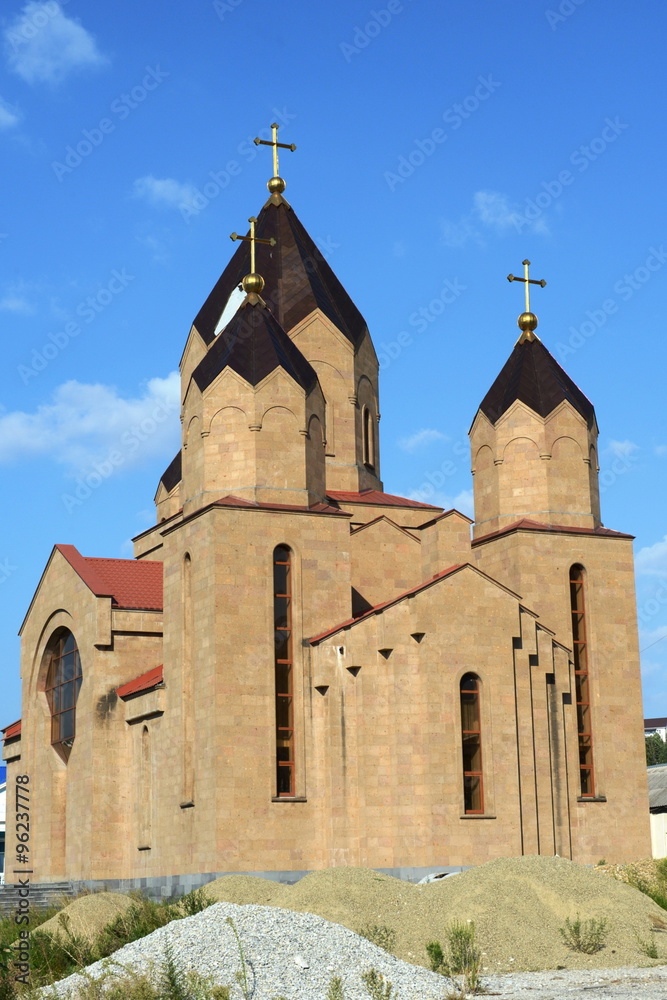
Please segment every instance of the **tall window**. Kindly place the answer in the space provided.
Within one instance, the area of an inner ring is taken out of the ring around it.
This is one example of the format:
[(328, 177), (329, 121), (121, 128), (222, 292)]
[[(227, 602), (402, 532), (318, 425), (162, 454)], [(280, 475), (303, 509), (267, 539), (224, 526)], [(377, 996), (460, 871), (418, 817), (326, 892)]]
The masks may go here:
[(479, 678), (473, 674), (467, 674), (461, 679), (460, 690), (463, 761), (464, 810), (466, 814), (484, 813), (482, 760), (482, 747), (480, 701), (480, 687)]
[(363, 444), (363, 461), (365, 465), (371, 469), (374, 469), (375, 463), (375, 444), (372, 413), (368, 407), (364, 407), (362, 414)]
[(75, 736), (76, 724), (76, 704), (82, 680), (81, 662), (75, 639), (71, 632), (63, 630), (58, 635), (48, 651), (49, 660), (46, 678), (46, 694), (51, 714), (51, 742), (55, 750), (64, 761), (68, 759)]
[(594, 779), (593, 746), (589, 676), (589, 649), (587, 640), (584, 572), (582, 565), (574, 564), (570, 571), (570, 592), (577, 715), (578, 739), (580, 767), (580, 788), (582, 797), (591, 797), (595, 796)]
[(286, 546), (281, 545), (276, 547), (273, 554), (274, 604), (275, 689), (277, 796), (291, 797), (295, 795), (294, 750), (293, 663), (292, 614), (291, 550)]

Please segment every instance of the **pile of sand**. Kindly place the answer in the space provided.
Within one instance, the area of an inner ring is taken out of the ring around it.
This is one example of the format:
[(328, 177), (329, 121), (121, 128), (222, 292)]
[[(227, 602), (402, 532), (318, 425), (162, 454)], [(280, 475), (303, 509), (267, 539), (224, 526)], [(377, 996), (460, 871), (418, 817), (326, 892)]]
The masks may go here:
[[(498, 859), (452, 877), (424, 885), (414, 885), (367, 869), (337, 868), (313, 872), (292, 886), (273, 884), (251, 876), (225, 876), (204, 887), (214, 900), (277, 906), (301, 912), (311, 912), (357, 931), (371, 924), (391, 927), (396, 933), (395, 955), (402, 959), (429, 967), (424, 944), (433, 940), (446, 941), (446, 927), (451, 920), (474, 921), (477, 941), (482, 949), (484, 966), (490, 972), (568, 968), (595, 968), (652, 964), (640, 944), (656, 942), (660, 962), (667, 963), (667, 914), (645, 895), (628, 885), (565, 859), (541, 857)], [(570, 950), (563, 942), (558, 929), (579, 916), (582, 920), (607, 919), (608, 929), (605, 947), (592, 957)]]
[(108, 892), (101, 892), (81, 896), (73, 900), (56, 915), (35, 928), (40, 933), (44, 933), (59, 937), (67, 936), (63, 926), (62, 915), (66, 916), (69, 929), (73, 935), (83, 938), (92, 943), (102, 930), (116, 919), (117, 915), (126, 913), (134, 903), (130, 896)]
[[(425, 944), (436, 939), (445, 945), (447, 925), (453, 920), (473, 921), (486, 972), (529, 971), (559, 968), (595, 968), (657, 964), (645, 954), (646, 944), (656, 944), (660, 963), (667, 963), (667, 913), (639, 890), (605, 874), (560, 858), (526, 857), (495, 860), (449, 878), (418, 886), (368, 869), (344, 867), (315, 871), (291, 886), (248, 875), (227, 875), (204, 886), (206, 894), (214, 901), (274, 906), (298, 912), (310, 912), (358, 932), (373, 925), (390, 928), (395, 934), (394, 954), (403, 960), (429, 967)], [(134, 904), (130, 897), (106, 892), (77, 898), (65, 908), (73, 932), (91, 940), (108, 924)], [(608, 929), (604, 949), (591, 956), (572, 951), (564, 943), (558, 930), (576, 917), (608, 921)], [(58, 915), (39, 927), (40, 932), (59, 934)]]

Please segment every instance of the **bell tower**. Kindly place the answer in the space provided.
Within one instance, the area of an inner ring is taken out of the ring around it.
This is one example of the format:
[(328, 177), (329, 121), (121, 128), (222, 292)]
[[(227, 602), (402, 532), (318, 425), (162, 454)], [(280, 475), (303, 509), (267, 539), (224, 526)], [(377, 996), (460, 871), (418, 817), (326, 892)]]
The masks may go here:
[(596, 529), (600, 523), (597, 451), (598, 428), (593, 405), (559, 365), (535, 333), (539, 321), (530, 309), (529, 284), (547, 285), (529, 278), (529, 261), (524, 261), (524, 278), (508, 275), (510, 281), (521, 281), (525, 283), (526, 309), (518, 318), (521, 335), (505, 365), (482, 401), (470, 431), (475, 510), (474, 538), (487, 535), (523, 519), (554, 525)]

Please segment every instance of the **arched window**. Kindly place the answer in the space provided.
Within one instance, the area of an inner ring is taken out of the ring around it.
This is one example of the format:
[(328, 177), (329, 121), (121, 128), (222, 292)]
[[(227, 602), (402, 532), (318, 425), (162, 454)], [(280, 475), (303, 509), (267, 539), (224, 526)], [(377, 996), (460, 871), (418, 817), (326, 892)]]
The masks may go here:
[(71, 632), (62, 629), (57, 635), (48, 649), (48, 664), (46, 676), (46, 694), (51, 714), (51, 744), (62, 759), (67, 762), (74, 741), (76, 729), (76, 704), (82, 680), (81, 662), (75, 639)]
[(291, 549), (286, 546), (280, 545), (275, 548), (273, 556), (274, 606), (274, 647), (275, 691), (277, 796), (291, 797), (295, 795), (294, 738), (292, 612)]
[(142, 729), (140, 751), (140, 781), (138, 789), (139, 801), (139, 850), (150, 849), (152, 836), (152, 818), (153, 796), (151, 738), (148, 726), (144, 725)]
[(363, 463), (370, 469), (374, 469), (375, 465), (375, 443), (372, 413), (368, 407), (364, 407), (362, 413), (363, 447)]
[(589, 679), (589, 648), (587, 639), (584, 568), (576, 563), (570, 570), (570, 595), (575, 673), (575, 681), (580, 772), (580, 793), (582, 797), (594, 797), (595, 793), (593, 753), (593, 739), (591, 715), (591, 701)]
[(461, 678), (460, 691), (463, 762), (464, 812), (468, 814), (484, 813), (482, 758), (482, 746), (479, 678), (474, 674), (470, 673)]

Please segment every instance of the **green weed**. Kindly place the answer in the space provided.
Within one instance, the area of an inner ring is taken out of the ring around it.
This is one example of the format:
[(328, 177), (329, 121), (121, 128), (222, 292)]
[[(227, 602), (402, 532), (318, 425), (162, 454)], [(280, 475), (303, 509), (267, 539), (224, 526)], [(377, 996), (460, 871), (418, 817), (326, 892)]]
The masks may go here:
[(603, 949), (608, 931), (608, 923), (606, 919), (599, 919), (582, 920), (578, 915), (573, 922), (567, 917), (565, 921), (565, 927), (559, 928), (559, 932), (564, 942), (571, 950), (586, 954), (594, 954)]
[(326, 1000), (344, 1000), (344, 994), (342, 980), (340, 976), (333, 976), (329, 984)]
[(642, 938), (639, 934), (636, 934), (636, 940), (638, 949), (647, 957), (653, 959), (657, 959), (659, 958), (656, 941), (650, 937), (646, 938)]
[(376, 971), (376, 969), (372, 968), (366, 972), (362, 974), (361, 978), (370, 997), (374, 1000), (390, 1000), (393, 990), (393, 985), (382, 975)]
[(356, 931), (359, 935), (364, 937), (374, 944), (393, 954), (395, 949), (396, 941), (396, 934), (395, 930), (385, 925), (370, 925), (370, 924)]
[(453, 921), (446, 929), (447, 940), (445, 951), (439, 942), (431, 942), (426, 945), (426, 950), (429, 957), (432, 971), (439, 973), (450, 980), (454, 991), (449, 995), (462, 997), (480, 992), (481, 988), (481, 952), (475, 941), (475, 927), (472, 921), (465, 922)]

